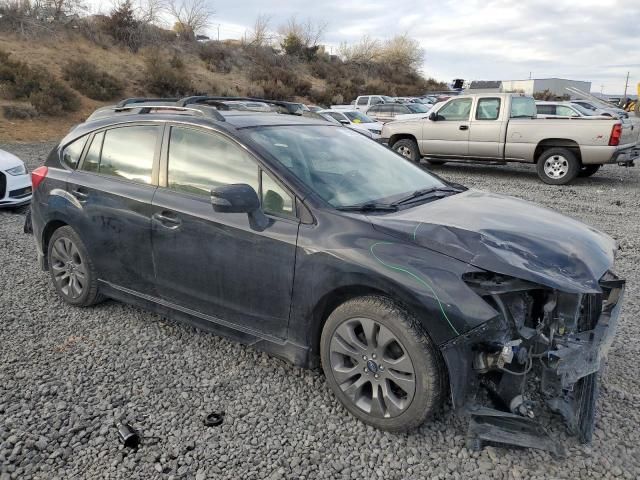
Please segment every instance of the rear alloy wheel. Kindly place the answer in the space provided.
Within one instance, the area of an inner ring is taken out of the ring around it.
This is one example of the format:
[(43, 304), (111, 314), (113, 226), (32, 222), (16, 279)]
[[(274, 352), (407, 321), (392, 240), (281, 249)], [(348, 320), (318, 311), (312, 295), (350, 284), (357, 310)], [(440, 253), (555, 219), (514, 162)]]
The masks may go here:
[(99, 301), (100, 297), (97, 291), (97, 275), (83, 243), (74, 230), (68, 226), (64, 226), (55, 231), (49, 241), (48, 248), (48, 256), (49, 270), (56, 290), (65, 302), (77, 306), (89, 306)]
[(578, 176), (583, 177), (589, 177), (593, 175), (598, 172), (601, 166), (602, 165), (584, 165), (586, 166), (582, 166), (578, 174)]
[(322, 364), (328, 383), (342, 404), (355, 416), (363, 421), (380, 429), (398, 432), (412, 429), (420, 425), (441, 403), (445, 373), (434, 346), (411, 316), (383, 297), (363, 297), (348, 301), (337, 308), (330, 316), (322, 332), (321, 345)]
[(540, 156), (537, 162), (537, 172), (541, 180), (547, 184), (558, 185), (563, 185), (572, 181), (578, 174), (580, 170), (580, 165), (575, 155), (571, 150), (564, 148), (552, 148), (543, 152)]
[(419, 163), (421, 158), (418, 146), (415, 140), (406, 138), (398, 141), (392, 146), (392, 149), (404, 157), (414, 162)]

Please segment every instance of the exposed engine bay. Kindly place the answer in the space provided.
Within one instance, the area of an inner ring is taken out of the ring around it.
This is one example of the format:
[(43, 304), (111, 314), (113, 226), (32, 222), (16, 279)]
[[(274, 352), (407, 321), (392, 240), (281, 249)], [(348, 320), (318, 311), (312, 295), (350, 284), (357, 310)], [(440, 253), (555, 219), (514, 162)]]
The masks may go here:
[(500, 314), (496, 318), (456, 339), (444, 347), (443, 354), (452, 372), (460, 372), (459, 376), (450, 378), (454, 408), (464, 407), (471, 415), (468, 437), (468, 446), (479, 449), (485, 444), (513, 445), (545, 449), (559, 456), (563, 455), (563, 448), (549, 436), (536, 418), (536, 409), (544, 405), (562, 417), (570, 434), (577, 436), (581, 443), (590, 443), (594, 430), (599, 371), (615, 334), (625, 282), (608, 271), (599, 282), (601, 293), (566, 293), (527, 281), (497, 274), (475, 273), (466, 277), (465, 282)]

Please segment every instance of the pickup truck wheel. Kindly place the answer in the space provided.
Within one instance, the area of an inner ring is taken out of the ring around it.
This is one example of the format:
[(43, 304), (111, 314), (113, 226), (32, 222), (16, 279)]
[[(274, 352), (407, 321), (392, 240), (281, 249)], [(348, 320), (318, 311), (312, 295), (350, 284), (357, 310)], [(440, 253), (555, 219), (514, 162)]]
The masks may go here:
[(401, 155), (419, 164), (421, 158), (418, 145), (415, 140), (409, 139), (402, 139), (393, 144), (392, 149)]
[(579, 172), (578, 176), (583, 177), (589, 177), (597, 173), (601, 166), (602, 165), (584, 165), (586, 166), (582, 166)]
[(563, 185), (572, 181), (578, 174), (580, 170), (580, 165), (574, 153), (568, 149), (564, 148), (550, 148), (542, 153), (538, 159), (537, 164), (537, 172), (541, 180), (547, 184), (558, 185)]
[(379, 296), (366, 296), (350, 300), (337, 307), (330, 315), (322, 331), (320, 349), (322, 364), (328, 384), (338, 399), (350, 413), (362, 421), (377, 428), (394, 432), (406, 431), (417, 427), (440, 406), (443, 400), (446, 381), (446, 371), (438, 351), (414, 317), (387, 298)]

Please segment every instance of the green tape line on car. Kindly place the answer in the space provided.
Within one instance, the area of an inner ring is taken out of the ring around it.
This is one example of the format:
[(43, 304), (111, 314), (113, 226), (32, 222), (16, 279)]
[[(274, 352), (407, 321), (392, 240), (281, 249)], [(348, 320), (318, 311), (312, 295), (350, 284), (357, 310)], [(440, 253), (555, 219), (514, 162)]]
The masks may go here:
[(444, 309), (443, 305), (438, 296), (432, 287), (428, 283), (418, 276), (412, 272), (406, 269), (399, 266), (393, 265), (386, 263), (375, 254), (374, 249), (377, 245), (391, 245), (395, 243), (391, 242), (378, 242), (371, 245), (370, 250), (373, 257), (384, 266), (391, 269), (402, 272), (407, 274), (426, 287), (432, 292), (438, 304), (442, 314), (445, 319), (456, 335), (460, 335), (460, 334), (450, 321)]
[(413, 233), (413, 240), (416, 241), (416, 235), (419, 228), (422, 224), (422, 222), (421, 222), (416, 225), (416, 226)]

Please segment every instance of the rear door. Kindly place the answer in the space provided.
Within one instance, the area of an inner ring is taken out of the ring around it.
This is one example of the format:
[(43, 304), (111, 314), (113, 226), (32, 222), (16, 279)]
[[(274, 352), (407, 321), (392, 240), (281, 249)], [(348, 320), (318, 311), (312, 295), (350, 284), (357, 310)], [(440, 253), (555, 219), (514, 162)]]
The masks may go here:
[[(152, 242), (158, 289), (161, 297), (180, 309), (193, 312), (211, 321), (269, 334), (284, 338), (289, 315), (299, 221), (296, 215), (295, 198), (272, 174), (262, 169), (256, 159), (231, 138), (211, 130), (172, 125), (163, 145), (160, 185), (153, 201)], [(247, 214), (214, 212), (209, 191), (217, 186), (242, 182), (251, 185), (261, 197), (263, 208), (270, 224), (262, 231), (250, 223)]]
[(484, 97), (477, 99), (474, 112), (469, 129), (469, 148), (468, 155), (475, 158), (491, 160), (495, 159), (502, 158), (504, 146), (503, 130), (506, 120), (503, 110), (501, 98)]
[(437, 113), (437, 120), (427, 120), (423, 122), (423, 133), (420, 148), (423, 155), (430, 156), (455, 157), (464, 157), (468, 155), (469, 145), (470, 116), (472, 107), (472, 98), (460, 98), (451, 100), (439, 109)]
[(154, 294), (154, 272), (151, 253), (151, 204), (157, 183), (157, 160), (160, 152), (162, 124), (139, 124), (106, 129), (94, 133), (88, 141), (84, 156), (79, 166), (68, 179), (68, 192), (75, 198), (76, 208), (70, 211), (74, 226), (87, 247), (101, 279), (115, 285), (146, 294)]
[(362, 96), (358, 98), (356, 106), (356, 109), (363, 111), (367, 110), (369, 106), (369, 97), (367, 96)]

